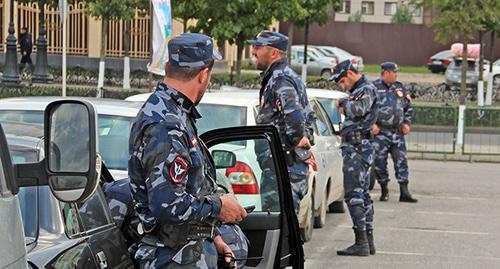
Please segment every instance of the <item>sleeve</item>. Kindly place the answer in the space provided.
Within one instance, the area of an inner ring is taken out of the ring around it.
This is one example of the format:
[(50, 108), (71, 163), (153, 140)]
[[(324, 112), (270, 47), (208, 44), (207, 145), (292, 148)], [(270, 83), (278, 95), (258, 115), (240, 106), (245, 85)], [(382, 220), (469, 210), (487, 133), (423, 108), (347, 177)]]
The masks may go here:
[(375, 91), (371, 90), (365, 87), (364, 89), (360, 91), (350, 99), (342, 99), (340, 105), (344, 108), (344, 112), (346, 116), (355, 117), (362, 116), (369, 112), (375, 100)]
[(218, 194), (212, 194), (207, 196), (199, 195), (194, 195), (186, 192), (186, 183), (189, 178), (189, 169), (193, 169), (191, 159), (189, 155), (189, 148), (183, 132), (160, 123), (147, 129), (144, 134), (143, 141), (144, 149), (141, 162), (144, 167), (149, 210), (157, 219), (160, 223), (179, 224), (191, 221), (201, 221), (211, 223), (215, 223), (219, 215), (221, 208), (221, 202)]
[(306, 134), (305, 127), (305, 114), (299, 100), (298, 94), (294, 84), (285, 78), (278, 78), (275, 84), (274, 84), (276, 96), (276, 104), (283, 115), (285, 124), (286, 134), (289, 140), (293, 145), (297, 145), (300, 141)]
[(411, 126), (413, 122), (413, 118), (415, 113), (414, 109), (412, 105), (412, 99), (409, 92), (406, 88), (403, 87), (405, 96), (404, 97), (404, 123), (409, 125)]

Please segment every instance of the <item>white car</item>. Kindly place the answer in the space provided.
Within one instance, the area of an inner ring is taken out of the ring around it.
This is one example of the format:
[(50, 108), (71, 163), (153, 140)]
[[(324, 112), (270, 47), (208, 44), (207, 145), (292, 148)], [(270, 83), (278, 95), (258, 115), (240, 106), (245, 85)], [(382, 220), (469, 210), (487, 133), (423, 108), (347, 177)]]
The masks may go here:
[(324, 56), (338, 58), (339, 62), (349, 59), (354, 66), (358, 71), (363, 71), (364, 69), (363, 58), (360, 56), (356, 56), (342, 49), (337, 47), (327, 46), (312, 46), (322, 52)]
[[(333, 57), (329, 57), (325, 56), (319, 51), (314, 48), (308, 47), (308, 51), (307, 72), (308, 75), (320, 76), (327, 79), (333, 74), (333, 68), (337, 63), (337, 59)], [(302, 67), (304, 56), (304, 46), (293, 45), (291, 49), (291, 61), (290, 66), (296, 73), (301, 74), (302, 72)]]
[[(317, 165), (313, 168), (309, 178), (309, 192), (302, 201), (299, 222), (306, 241), (311, 238), (313, 226), (319, 228), (324, 226), (327, 212), (329, 208), (336, 212), (344, 212), (343, 201), (342, 160), (339, 148), (340, 142), (326, 112), (316, 100), (310, 99), (311, 105), (315, 111), (317, 116), (315, 127), (315, 145), (312, 150)], [(196, 124), (200, 133), (216, 128), (221, 128), (233, 126), (250, 126), (256, 124), (255, 120), (259, 103), (258, 92), (254, 90), (243, 90), (232, 87), (223, 87), (222, 91), (210, 92), (206, 93), (197, 108), (203, 116)], [(231, 180), (232, 186), (236, 194), (242, 194), (236, 190), (242, 182), (255, 184), (250, 190), (258, 190), (258, 181), (254, 180), (261, 171), (259, 165), (254, 161), (247, 162), (241, 161), (240, 170), (246, 169), (246, 172), (233, 169), (225, 173)], [(127, 98), (128, 101), (145, 101), (151, 94), (141, 94)], [(247, 196), (238, 198), (245, 206), (252, 201)], [(248, 144), (241, 148), (242, 151), (254, 151), (253, 145)], [(247, 174), (242, 179), (240, 174), (231, 175), (232, 172)]]

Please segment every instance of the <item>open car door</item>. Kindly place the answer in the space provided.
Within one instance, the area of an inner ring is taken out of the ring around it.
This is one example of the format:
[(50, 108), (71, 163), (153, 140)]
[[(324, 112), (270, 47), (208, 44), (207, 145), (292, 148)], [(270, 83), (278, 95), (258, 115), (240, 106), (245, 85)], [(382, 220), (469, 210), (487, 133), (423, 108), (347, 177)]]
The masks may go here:
[(290, 183), (285, 160), (278, 132), (274, 126), (250, 126), (219, 129), (209, 131), (201, 135), (201, 139), (205, 142), (214, 159), (217, 170), (217, 184), (227, 187), (228, 191), (234, 193), (243, 207), (255, 206), (254, 210), (239, 224), (249, 241), (248, 259), (244, 268), (282, 268), (291, 266), (298, 269), (304, 267), (304, 255), (300, 237), (299, 225), (294, 210)]

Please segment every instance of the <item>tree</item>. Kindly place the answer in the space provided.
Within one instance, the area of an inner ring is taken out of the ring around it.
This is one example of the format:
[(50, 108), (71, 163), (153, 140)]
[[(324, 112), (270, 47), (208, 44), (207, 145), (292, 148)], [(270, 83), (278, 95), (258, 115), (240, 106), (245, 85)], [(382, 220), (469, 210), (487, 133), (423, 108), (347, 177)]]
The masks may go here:
[(361, 11), (357, 10), (359, 11), (357, 11), (349, 16), (348, 18), (348, 22), (362, 22), (362, 20), (363, 20)]
[(236, 44), (237, 48), (236, 75), (236, 83), (240, 83), (241, 65), (241, 59), (243, 54), (243, 50), (248, 39), (254, 39), (261, 30), (268, 28), (272, 21), (272, 16), (267, 8), (270, 1), (264, 0), (241, 0), (237, 1), (215, 0), (211, 0), (209, 5), (205, 5), (200, 11), (196, 25), (191, 29), (195, 31), (202, 32), (213, 37), (217, 42), (218, 47), (222, 47), (226, 41), (230, 44)]
[(391, 22), (394, 23), (405, 24), (409, 24), (413, 23), (413, 13), (408, 6), (408, 5), (403, 4), (399, 4), (397, 7), (395, 12), (391, 19)]
[(89, 15), (97, 19), (101, 19), (102, 21), (101, 45), (100, 54), (99, 75), (98, 82), (98, 89), (102, 88), (104, 84), (105, 61), (106, 51), (106, 46), (108, 33), (108, 29), (109, 21), (114, 20), (118, 20), (122, 18), (123, 14), (127, 14), (127, 6), (123, 4), (123, 0), (87, 0), (84, 2), (86, 11)]
[(205, 9), (208, 4), (208, 1), (194, 0), (176, 0), (172, 7), (172, 17), (182, 20), (183, 26), (183, 32), (187, 32), (187, 24), (189, 19), (194, 19), (199, 16), (201, 11)]
[(436, 39), (442, 43), (447, 43), (450, 41), (458, 41), (462, 42), (464, 47), (462, 59), (462, 78), (460, 90), (460, 104), (465, 104), (466, 90), (467, 52), (467, 44), (474, 39), (474, 34), (481, 30), (485, 30), (482, 21), (483, 17), (492, 14), (492, 16), (499, 16), (491, 13), (494, 11), (493, 7), (498, 0), (455, 0), (451, 1), (447, 0), (423, 0), (421, 5), (430, 9), (438, 10), (440, 14), (432, 18), (431, 24), (436, 34)]

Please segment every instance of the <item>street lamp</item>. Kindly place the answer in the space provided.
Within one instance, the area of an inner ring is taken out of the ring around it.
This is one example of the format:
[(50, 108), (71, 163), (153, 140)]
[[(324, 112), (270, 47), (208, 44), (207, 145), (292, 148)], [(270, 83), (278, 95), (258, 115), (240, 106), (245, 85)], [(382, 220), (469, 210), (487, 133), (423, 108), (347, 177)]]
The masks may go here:
[(46, 33), (44, 23), (44, 8), (45, 2), (44, 0), (40, 0), (40, 18), (39, 35), (37, 41), (37, 48), (36, 63), (34, 72), (32, 78), (32, 82), (39, 83), (51, 83), (53, 80), (52, 76), (49, 74), (49, 70), (47, 56), (47, 41), (45, 37)]
[(14, 10), (14, 2), (15, 1), (11, 0), (10, 9), (10, 17), (9, 28), (8, 30), (9, 34), (6, 40), (7, 50), (5, 58), (5, 63), (4, 72), (2, 78), (2, 85), (5, 87), (20, 87), (20, 79), (18, 66), (17, 59), (17, 40), (14, 34), (15, 32), (14, 24), (13, 20)]

